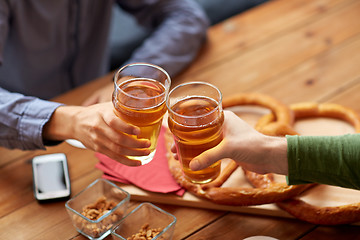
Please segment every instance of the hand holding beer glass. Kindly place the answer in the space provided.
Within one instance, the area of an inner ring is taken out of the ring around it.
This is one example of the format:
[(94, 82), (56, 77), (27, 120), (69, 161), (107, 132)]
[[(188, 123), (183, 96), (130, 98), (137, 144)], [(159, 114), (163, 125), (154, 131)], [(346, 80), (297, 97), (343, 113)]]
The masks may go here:
[(157, 141), (161, 126), (163, 117), (167, 109), (165, 104), (165, 100), (171, 84), (171, 79), (165, 70), (155, 65), (144, 63), (136, 63), (132, 64), (129, 64), (118, 70), (114, 77), (114, 82), (113, 103), (116, 115), (126, 122), (140, 128), (140, 134), (136, 137), (147, 139), (151, 141), (150, 152), (149, 156), (127, 156), (129, 159), (141, 161), (142, 165), (149, 163), (155, 154)]
[(222, 107), (222, 95), (218, 88), (208, 83), (202, 82), (190, 82), (175, 87), (169, 94), (166, 101), (169, 116), (168, 121), (169, 128), (174, 135), (177, 152), (186, 179), (194, 183), (206, 183), (212, 181), (220, 174), (221, 166), (221, 161), (216, 162), (209, 167), (198, 171), (193, 171), (189, 168), (189, 164), (192, 159), (203, 152), (214, 147), (221, 142), (223, 138), (222, 129), (224, 118)]

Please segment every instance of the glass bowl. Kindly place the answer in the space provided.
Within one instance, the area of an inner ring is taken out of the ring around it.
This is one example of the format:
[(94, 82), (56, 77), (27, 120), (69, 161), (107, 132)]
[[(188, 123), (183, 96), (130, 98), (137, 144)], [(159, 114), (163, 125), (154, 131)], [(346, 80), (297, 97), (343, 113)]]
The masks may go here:
[(115, 225), (111, 231), (112, 238), (115, 240), (139, 239), (134, 237), (137, 235), (137, 237), (143, 236), (147, 239), (170, 240), (172, 239), (175, 227), (176, 221), (176, 217), (169, 213), (150, 203), (145, 202), (141, 204), (127, 215), (116, 225)]
[(104, 179), (97, 179), (78, 194), (66, 202), (65, 206), (68, 213), (76, 230), (88, 238), (94, 240), (99, 240), (104, 238), (110, 234), (112, 226), (121, 220), (127, 211), (130, 198), (130, 194), (109, 181)]

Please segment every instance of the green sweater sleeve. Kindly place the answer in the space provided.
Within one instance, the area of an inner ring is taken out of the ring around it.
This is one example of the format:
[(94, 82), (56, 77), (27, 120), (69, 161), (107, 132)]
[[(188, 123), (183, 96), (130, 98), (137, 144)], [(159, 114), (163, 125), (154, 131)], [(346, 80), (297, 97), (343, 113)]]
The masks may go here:
[(289, 185), (303, 184), (316, 182), (317, 183), (332, 185), (349, 188), (360, 189), (360, 134), (346, 134), (348, 135), (336, 136), (286, 136), (288, 147), (288, 172), (287, 180)]

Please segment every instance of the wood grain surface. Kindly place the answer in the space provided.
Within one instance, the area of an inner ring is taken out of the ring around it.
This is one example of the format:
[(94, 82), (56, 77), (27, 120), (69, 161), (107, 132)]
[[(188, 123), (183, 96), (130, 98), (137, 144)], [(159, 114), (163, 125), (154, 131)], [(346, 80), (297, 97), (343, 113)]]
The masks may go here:
[[(173, 79), (173, 86), (183, 82), (194, 81), (204, 81), (212, 83), (219, 87), (225, 97), (241, 92), (258, 92), (267, 94), (287, 104), (308, 101), (337, 103), (351, 108), (360, 113), (360, 53), (360, 1), (354, 0), (273, 0), (219, 23), (209, 29), (207, 41), (194, 62), (177, 77)], [(75, 148), (64, 142), (60, 145), (37, 151), (23, 151), (0, 148), (0, 239), (61, 239), (82, 240), (87, 239), (75, 230), (66, 212), (63, 202), (40, 204), (33, 197), (31, 164), (30, 159), (37, 155), (59, 152), (65, 153), (68, 158), (73, 196), (103, 174), (93, 166), (98, 162), (93, 151)], [(156, 198), (152, 196), (145, 201), (152, 201), (161, 208), (175, 215), (177, 220), (173, 239), (241, 239), (252, 236), (263, 235), (281, 239), (356, 239), (360, 234), (360, 227), (355, 225), (335, 226), (318, 226), (287, 217), (275, 217), (270, 214), (237, 212), (229, 209), (218, 209), (176, 204), (167, 199), (160, 203), (156, 202)], [(359, 191), (341, 189), (341, 195), (335, 187), (322, 186), (304, 198), (317, 204), (337, 204), (344, 201), (359, 201)], [(76, 105), (80, 104), (94, 91), (111, 81), (113, 73), (109, 74), (79, 88), (57, 97), (55, 101)], [(144, 200), (131, 200), (131, 209)], [(298, 128), (309, 129), (304, 122), (298, 124)], [(344, 125), (341, 131), (350, 129)], [(338, 198), (333, 199), (335, 190)]]

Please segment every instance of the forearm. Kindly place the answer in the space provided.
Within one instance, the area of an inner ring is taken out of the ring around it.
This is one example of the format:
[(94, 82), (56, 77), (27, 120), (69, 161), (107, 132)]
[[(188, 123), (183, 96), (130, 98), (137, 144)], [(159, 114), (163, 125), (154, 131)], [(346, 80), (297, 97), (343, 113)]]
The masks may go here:
[(32, 97), (28, 97), (15, 93), (11, 93), (1, 88), (0, 89), (0, 145), (9, 148), (17, 148), (25, 150), (44, 149), (45, 147), (42, 135), (43, 128), (46, 122), (48, 122), (53, 112), (62, 104), (53, 102), (47, 101)]
[(299, 136), (287, 136), (288, 146), (288, 161), (289, 167), (288, 184), (300, 184), (314, 182), (351, 188), (360, 189), (360, 176), (359, 172), (360, 166), (360, 134), (354, 134), (350, 135), (325, 137)]
[(283, 137), (274, 137), (266, 136), (263, 141), (261, 145), (262, 150), (258, 151), (260, 153), (258, 157), (261, 164), (266, 166), (262, 166), (267, 170), (264, 172), (269, 172), (279, 174), (286, 175), (288, 174), (288, 170), (287, 147), (287, 140)]
[(50, 141), (62, 141), (70, 138), (74, 138), (75, 128), (74, 130), (75, 123), (75, 118), (78, 113), (82, 107), (74, 106), (61, 106), (55, 110), (50, 119), (45, 125), (43, 129), (43, 139)]

